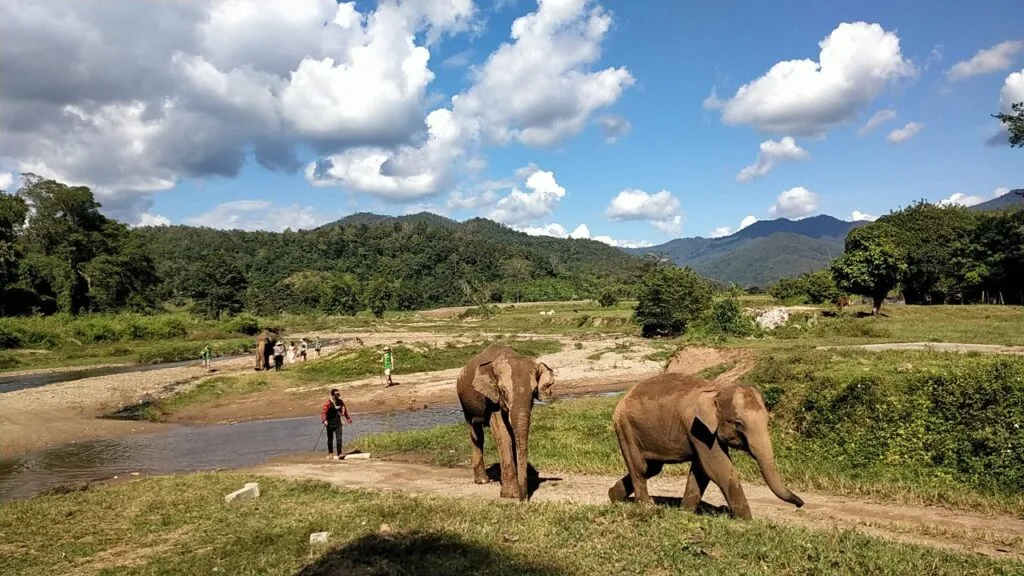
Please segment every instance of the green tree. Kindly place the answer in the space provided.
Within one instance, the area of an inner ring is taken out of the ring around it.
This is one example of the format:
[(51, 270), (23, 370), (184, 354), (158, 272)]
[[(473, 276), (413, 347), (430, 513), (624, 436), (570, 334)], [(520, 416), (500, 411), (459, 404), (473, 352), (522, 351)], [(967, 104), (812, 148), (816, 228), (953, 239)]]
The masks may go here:
[(524, 258), (516, 256), (502, 262), (501, 266), (502, 276), (514, 286), (515, 290), (515, 300), (518, 304), (521, 300), (522, 286), (529, 281), (532, 270), (532, 264)]
[(837, 286), (830, 270), (824, 269), (805, 276), (807, 299), (810, 304), (817, 304), (832, 303), (837, 302), (842, 294)]
[(181, 291), (193, 301), (193, 312), (207, 318), (216, 318), (223, 314), (235, 314), (242, 311), (247, 287), (247, 280), (241, 268), (233, 261), (221, 253), (213, 253), (205, 256), (188, 269), (181, 281)]
[(5, 315), (11, 291), (19, 277), (20, 263), (23, 256), (23, 252), (18, 242), (19, 236), (29, 208), (21, 197), (0, 192), (0, 316)]
[(635, 309), (634, 318), (641, 326), (641, 333), (645, 338), (657, 335), (670, 336), (681, 334), (711, 306), (713, 295), (711, 285), (689, 267), (681, 268), (658, 266), (642, 278), (638, 291), (638, 302)]
[(367, 287), (364, 299), (367, 307), (375, 317), (379, 318), (383, 317), (384, 313), (391, 307), (392, 292), (392, 288), (389, 282), (385, 278), (377, 276), (373, 278)]
[(599, 305), (603, 307), (613, 307), (617, 305), (619, 301), (619, 296), (617, 290), (610, 288), (606, 288), (601, 294), (598, 299)]
[(1018, 102), (1011, 105), (1012, 114), (1001, 113), (992, 115), (1003, 123), (1009, 133), (1009, 142), (1011, 147), (1024, 147), (1024, 102)]
[(907, 269), (903, 255), (883, 227), (873, 226), (865, 226), (851, 231), (846, 238), (844, 254), (831, 263), (831, 272), (839, 289), (854, 294), (870, 297), (873, 302), (873, 314), (877, 315), (888, 292), (894, 288)]

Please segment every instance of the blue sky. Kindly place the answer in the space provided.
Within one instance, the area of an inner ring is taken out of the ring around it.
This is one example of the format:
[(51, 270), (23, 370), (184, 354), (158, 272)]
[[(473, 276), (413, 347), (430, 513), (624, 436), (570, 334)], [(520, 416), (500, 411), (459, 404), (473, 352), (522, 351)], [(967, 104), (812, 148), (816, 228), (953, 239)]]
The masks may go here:
[[(1020, 150), (987, 143), (1001, 128), (990, 115), (1024, 94), (1024, 18), (1016, 1), (950, 2), (769, 3), (585, 0), (463, 0), (388, 2), (336, 6), (323, 0), (261, 1), (244, 7), (218, 0), (190, 10), (145, 6), (131, 8), (136, 37), (113, 38), (129, 12), (39, 3), (53, 18), (6, 15), (19, 1), (0, 9), (4, 37), (41, 37), (18, 51), (0, 53), (0, 74), (24, 76), (31, 60), (46, 71), (0, 94), (0, 129), (0, 173), (28, 170), (95, 187), (108, 212), (131, 223), (181, 223), (250, 228), (310, 227), (358, 211), (398, 214), (427, 209), (461, 220), (481, 214), (533, 233), (584, 235), (616, 243), (660, 243), (675, 237), (731, 233), (745, 220), (826, 213), (849, 220), (854, 212), (877, 216), (918, 199), (975, 203), (1024, 184)], [(58, 83), (62, 64), (46, 35), (75, 38), (78, 75)], [(522, 17), (525, 40), (509, 37), (515, 22)], [(250, 153), (258, 142), (267, 147), (262, 164)], [(103, 32), (110, 34), (69, 34), (73, 26)], [(383, 168), (366, 171), (373, 158), (388, 159)], [(613, 143), (601, 123), (620, 128)], [(167, 39), (153, 47), (149, 27)], [(433, 110), (434, 137), (424, 129)]]

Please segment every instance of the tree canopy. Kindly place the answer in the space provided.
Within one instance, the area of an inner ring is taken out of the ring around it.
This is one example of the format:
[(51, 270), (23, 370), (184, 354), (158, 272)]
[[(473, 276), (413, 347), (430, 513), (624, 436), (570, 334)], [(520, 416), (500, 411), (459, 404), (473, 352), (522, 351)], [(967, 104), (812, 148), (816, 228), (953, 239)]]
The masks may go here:
[(1001, 113), (992, 115), (1001, 121), (1008, 130), (1008, 136), (1010, 147), (1024, 147), (1024, 102), (1013, 103), (1011, 107), (1012, 114)]

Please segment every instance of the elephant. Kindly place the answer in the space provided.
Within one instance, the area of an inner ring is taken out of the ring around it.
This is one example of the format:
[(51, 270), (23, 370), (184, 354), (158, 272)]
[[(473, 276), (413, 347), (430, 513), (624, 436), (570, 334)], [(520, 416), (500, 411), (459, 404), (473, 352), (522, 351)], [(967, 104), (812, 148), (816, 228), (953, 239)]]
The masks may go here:
[(653, 501), (647, 491), (647, 480), (659, 473), (664, 464), (690, 462), (691, 466), (682, 502), (683, 509), (695, 511), (710, 480), (721, 489), (732, 514), (743, 519), (751, 519), (751, 512), (729, 453), (730, 447), (750, 453), (758, 464), (762, 476), (773, 493), (782, 500), (802, 508), (804, 501), (784, 485), (777, 472), (768, 428), (769, 414), (761, 395), (754, 386), (709, 382), (690, 375), (675, 373), (663, 373), (638, 382), (619, 402), (613, 413), (613, 425), (628, 473), (608, 490), (611, 502), (622, 502), (634, 491), (638, 502), (649, 504)]
[(271, 357), (273, 353), (273, 348), (276, 343), (276, 334), (265, 330), (257, 337), (256, 356), (256, 370), (271, 369)]
[(475, 483), (482, 484), (489, 482), (485, 469), (483, 454), (484, 441), (483, 428), (489, 427), (498, 448), (501, 473), (501, 498), (528, 499), (527, 473), (528, 467), (528, 441), (532, 407), (535, 399), (545, 400), (551, 397), (555, 374), (549, 366), (530, 357), (521, 355), (505, 345), (492, 344), (468, 362), (458, 375), (456, 389), (469, 430), (472, 449), (472, 463)]

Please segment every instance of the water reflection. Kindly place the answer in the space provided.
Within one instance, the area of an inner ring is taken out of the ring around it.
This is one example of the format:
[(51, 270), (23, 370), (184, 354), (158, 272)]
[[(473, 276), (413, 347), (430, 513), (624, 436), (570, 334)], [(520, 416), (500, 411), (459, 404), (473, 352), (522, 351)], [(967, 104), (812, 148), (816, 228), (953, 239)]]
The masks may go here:
[[(312, 450), (318, 439), (321, 425), (318, 416), (247, 422), (230, 425), (176, 428), (162, 433), (86, 442), (62, 446), (30, 454), (15, 460), (0, 460), (0, 501), (30, 497), (44, 490), (64, 484), (98, 480), (132, 473), (157, 474), (255, 466), (275, 457)], [(344, 428), (344, 443), (368, 434), (429, 428), (441, 424), (462, 422), (461, 409), (456, 405), (432, 407), (419, 411), (353, 415), (353, 424)], [(320, 436), (318, 450), (326, 454), (326, 439)]]

